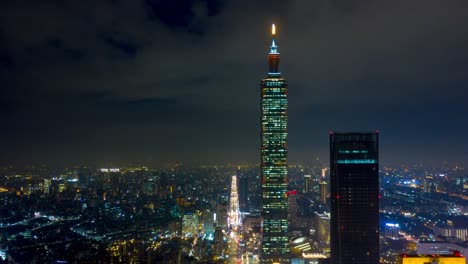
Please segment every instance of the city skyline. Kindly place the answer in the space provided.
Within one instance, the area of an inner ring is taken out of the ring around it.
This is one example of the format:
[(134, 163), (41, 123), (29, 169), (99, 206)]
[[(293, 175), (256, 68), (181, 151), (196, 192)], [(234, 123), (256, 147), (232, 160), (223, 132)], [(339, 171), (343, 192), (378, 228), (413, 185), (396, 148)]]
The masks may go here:
[(464, 136), (468, 131), (465, 120), (468, 78), (466, 74), (468, 37), (465, 33), (468, 20), (464, 14), (465, 1), (429, 1), (378, 3), (367, 1), (355, 3), (339, 0), (324, 2), (287, 2), (281, 1), (248, 3), (240, 1), (187, 1), (179, 3), (149, 0), (141, 3), (104, 2), (100, 3), (30, 3), (6, 2), (0, 4), (0, 77), (4, 88), (0, 93), (0, 117), (3, 121), (0, 139), (4, 150), (0, 157), (4, 163), (23, 163), (120, 165), (130, 160), (150, 164), (168, 161), (197, 162), (259, 162), (258, 151), (259, 117), (257, 79), (263, 74), (264, 60), (262, 56), (268, 33), (266, 26), (275, 21), (285, 31), (278, 36), (279, 40), (288, 39), (281, 48), (289, 56), (281, 62), (287, 67), (290, 85), (296, 88), (289, 93), (290, 106), (289, 149), (291, 163), (312, 160), (319, 156), (326, 164), (328, 131), (381, 131), (381, 164), (422, 162), (439, 164), (445, 161), (467, 163), (468, 140)]

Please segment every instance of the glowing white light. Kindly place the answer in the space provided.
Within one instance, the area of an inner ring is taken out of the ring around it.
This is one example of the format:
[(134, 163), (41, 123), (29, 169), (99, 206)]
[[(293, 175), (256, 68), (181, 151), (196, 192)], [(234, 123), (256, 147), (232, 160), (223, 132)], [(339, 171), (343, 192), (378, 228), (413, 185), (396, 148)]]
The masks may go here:
[(276, 28), (275, 24), (272, 24), (272, 28), (271, 29), (272, 35), (275, 35), (276, 33)]
[(241, 223), (240, 218), (239, 204), (237, 188), (237, 176), (235, 175), (233, 176), (232, 177), (231, 185), (230, 206), (230, 210), (228, 220), (228, 224), (233, 226), (236, 230), (240, 223)]

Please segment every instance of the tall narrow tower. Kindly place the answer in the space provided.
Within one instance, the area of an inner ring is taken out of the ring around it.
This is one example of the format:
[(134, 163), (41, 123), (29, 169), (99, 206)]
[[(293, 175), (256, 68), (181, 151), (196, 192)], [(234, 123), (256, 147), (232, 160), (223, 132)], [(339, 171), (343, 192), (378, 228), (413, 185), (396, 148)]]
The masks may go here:
[(261, 85), (261, 165), (262, 187), (262, 210), (263, 224), (262, 255), (261, 259), (263, 264), (281, 263), (290, 263), (290, 252), (288, 234), (289, 221), (288, 220), (288, 201), (286, 193), (288, 184), (287, 175), (287, 153), (288, 149), (287, 140), (287, 84), (286, 80), (282, 78), (279, 69), (279, 53), (275, 41), (276, 29), (274, 23), (272, 26), (272, 41), (268, 58), (269, 71), (266, 78), (262, 80)]
[(330, 166), (331, 202), (331, 223), (330, 227), (331, 239), (331, 264), (374, 264), (379, 263), (379, 212), (378, 145), (378, 132), (372, 133), (338, 133), (330, 132)]
[(237, 176), (235, 175), (233, 176), (232, 177), (231, 184), (230, 199), (229, 220), (229, 227), (232, 228), (237, 231), (237, 229), (240, 223), (240, 219), (239, 214), (240, 216), (239, 205), (238, 189), (237, 182)]

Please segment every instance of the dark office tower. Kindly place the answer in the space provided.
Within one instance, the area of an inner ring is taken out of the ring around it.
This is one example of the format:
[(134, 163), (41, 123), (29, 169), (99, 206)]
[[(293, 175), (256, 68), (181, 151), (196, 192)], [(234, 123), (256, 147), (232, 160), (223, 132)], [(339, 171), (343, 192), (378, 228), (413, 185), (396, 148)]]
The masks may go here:
[(378, 133), (336, 133), (330, 132), (330, 174), (331, 196), (331, 264), (374, 264), (379, 263), (379, 203), (378, 162)]
[(165, 172), (162, 172), (159, 176), (159, 188), (160, 188), (159, 192), (162, 192), (168, 189), (169, 189), (170, 184), (169, 177)]
[(85, 167), (81, 167), (78, 171), (78, 181), (80, 186), (85, 186), (87, 187), (91, 172), (89, 168)]
[(248, 177), (244, 175), (241, 175), (238, 182), (239, 202), (240, 211), (243, 212), (248, 212), (248, 198), (249, 190)]
[(288, 199), (286, 194), (288, 182), (287, 177), (287, 87), (286, 80), (282, 78), (279, 69), (279, 56), (278, 49), (275, 42), (275, 26), (272, 24), (272, 32), (273, 38), (268, 57), (269, 71), (267, 77), (261, 81), (261, 170), (262, 192), (262, 212), (263, 222), (262, 259), (262, 264), (281, 263), (290, 263), (290, 252), (288, 234)]
[(304, 194), (308, 196), (310, 195), (310, 194), (313, 190), (313, 183), (312, 176), (310, 175), (304, 175)]

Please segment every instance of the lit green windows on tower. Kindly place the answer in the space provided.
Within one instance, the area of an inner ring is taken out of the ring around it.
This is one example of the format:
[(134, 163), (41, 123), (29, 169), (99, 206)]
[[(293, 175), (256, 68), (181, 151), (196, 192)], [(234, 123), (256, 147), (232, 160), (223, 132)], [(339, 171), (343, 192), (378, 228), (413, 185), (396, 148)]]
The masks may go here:
[(287, 163), (287, 152), (288, 150), (287, 139), (288, 134), (287, 127), (288, 118), (287, 113), (288, 106), (287, 95), (287, 84), (286, 80), (282, 78), (279, 69), (279, 57), (278, 48), (275, 43), (275, 39), (273, 39), (268, 57), (269, 71), (267, 77), (261, 81), (261, 166), (262, 188), (262, 212), (263, 226), (261, 259), (263, 263), (269, 264), (274, 263), (290, 263), (290, 253), (288, 233), (289, 224), (288, 217), (288, 199), (286, 193), (288, 184), (287, 175), (288, 170)]

